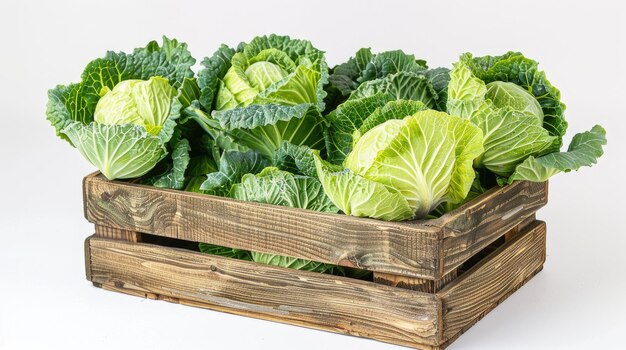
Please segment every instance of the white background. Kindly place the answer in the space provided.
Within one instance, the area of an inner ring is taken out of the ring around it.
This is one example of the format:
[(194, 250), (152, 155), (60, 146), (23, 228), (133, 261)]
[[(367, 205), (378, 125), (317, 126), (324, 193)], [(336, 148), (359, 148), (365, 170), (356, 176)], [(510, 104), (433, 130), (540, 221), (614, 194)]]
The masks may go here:
[(626, 286), (625, 269), (626, 231), (624, 227), (626, 116), (626, 12), (619, 2), (593, 1), (580, 2), (516, 1), (513, 6), (499, 1), (427, 2), (369, 1), (223, 1), (218, 3), (174, 1), (28, 1), (11, 3), (1, 0), (0, 13), (0, 349), (120, 348), (153, 349), (219, 348), (316, 349), (397, 349), (383, 343), (111, 293), (91, 286), (84, 278), (83, 241), (94, 229), (82, 216), (81, 178), (94, 169), (76, 151), (57, 138), (45, 118), (46, 91), (57, 84), (75, 82), (88, 61), (104, 54), (105, 50), (130, 50), (164, 34), (185, 40), (198, 60), (212, 53), (222, 42), (233, 45), (259, 34), (277, 32), (308, 39), (326, 52), (331, 66), (346, 59), (359, 48), (369, 45), (376, 51), (401, 48), (429, 61), (431, 66), (450, 65), (462, 52), (471, 51), (476, 55), (499, 54), (512, 49), (538, 60), (553, 84), (560, 88), (570, 126), (567, 138), (600, 122), (608, 131), (609, 144), (598, 166), (575, 173), (558, 175), (550, 181), (550, 202), (537, 216), (548, 223), (548, 255), (545, 270), (455, 342), (451, 349), (557, 349), (624, 348), (623, 338), (626, 333)]

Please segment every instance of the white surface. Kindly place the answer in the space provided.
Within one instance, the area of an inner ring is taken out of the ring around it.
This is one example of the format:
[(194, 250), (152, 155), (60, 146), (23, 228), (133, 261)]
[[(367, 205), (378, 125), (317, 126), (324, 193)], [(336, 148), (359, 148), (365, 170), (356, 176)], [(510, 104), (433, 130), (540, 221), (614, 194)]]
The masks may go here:
[(479, 55), (518, 50), (538, 60), (550, 79), (561, 90), (570, 126), (567, 143), (573, 134), (600, 123), (608, 129), (609, 144), (599, 166), (556, 177), (550, 183), (550, 203), (537, 216), (548, 223), (548, 256), (544, 271), (462, 336), (450, 349), (556, 349), (625, 348), (626, 320), (624, 199), (626, 135), (625, 121), (626, 85), (626, 17), (621, 2), (589, 1), (560, 5), (539, 1), (516, 2), (514, 6), (504, 6), (504, 2), (464, 1), (457, 4), (435, 4), (383, 1), (321, 1), (317, 2), (269, 1), (224, 1), (217, 5), (148, 0), (144, 1), (76, 1), (0, 3), (0, 158), (0, 349), (117, 348), (155, 349), (218, 348), (317, 349), (393, 349), (398, 347), (382, 343), (166, 303), (139, 299), (94, 288), (84, 279), (83, 240), (94, 228), (82, 216), (81, 178), (93, 169), (69, 146), (57, 138), (45, 118), (46, 91), (56, 84), (76, 81), (87, 62), (110, 49), (128, 51), (164, 34), (185, 40), (198, 60), (212, 53), (222, 41), (233, 45), (257, 34), (277, 32), (312, 40), (317, 47), (326, 50), (331, 65), (345, 60), (360, 47), (370, 46), (376, 51), (400, 48), (427, 59), (432, 66), (449, 65), (465, 50)]

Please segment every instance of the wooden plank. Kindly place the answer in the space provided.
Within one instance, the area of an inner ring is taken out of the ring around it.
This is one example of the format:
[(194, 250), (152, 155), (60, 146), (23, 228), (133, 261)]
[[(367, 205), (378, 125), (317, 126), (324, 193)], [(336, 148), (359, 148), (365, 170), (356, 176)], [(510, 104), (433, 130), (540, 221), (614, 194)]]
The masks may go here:
[(99, 237), (121, 240), (131, 242), (141, 242), (141, 235), (139, 232), (110, 227), (96, 224), (95, 227), (95, 235)]
[(505, 233), (504, 237), (505, 241), (507, 241), (511, 240), (521, 232), (523, 232), (525, 228), (536, 220), (536, 216), (534, 213), (525, 219), (519, 224), (507, 232)]
[(457, 277), (457, 270), (453, 270), (442, 278), (437, 280), (432, 280), (419, 278), (409, 277), (377, 272), (372, 273), (374, 282), (390, 286), (430, 293), (435, 293)]
[(547, 183), (518, 182), (508, 186), (492, 189), (490, 193), (479, 197), (454, 211), (435, 220), (431, 224), (441, 227), (443, 231), (442, 256), (440, 275), (444, 275), (455, 269), (468, 259), (528, 218), (547, 203)]
[(341, 277), (258, 264), (183, 250), (141, 243), (131, 243), (94, 237), (89, 238), (91, 256), (91, 280), (106, 288), (127, 292), (134, 295), (155, 297), (185, 304), (340, 333), (356, 335), (393, 343), (425, 349), (436, 349), (440, 336), (441, 303), (434, 294), (424, 293)]
[(540, 207), (545, 204), (545, 186), (520, 182), (501, 188), (492, 189), (477, 199), (438, 219), (421, 221), (391, 222), (247, 202), (236, 201), (232, 199), (158, 188), (104, 179), (101, 175), (89, 175), (84, 182), (85, 216), (90, 222), (109, 227), (192, 241), (211, 243), (230, 247), (277, 254), (403, 276), (435, 280), (440, 279)]
[(538, 221), (527, 226), (525, 231), (498, 249), (436, 294), (441, 298), (443, 307), (443, 327), (442, 340), (452, 339), (468, 328), (516, 290), (541, 269), (545, 260), (546, 226), (544, 222)]
[(239, 201), (226, 198), (107, 180), (100, 176), (92, 176), (85, 179), (84, 185), (86, 218), (97, 225), (147, 233), (190, 241), (211, 243), (229, 247), (290, 256), (328, 263), (416, 277), (433, 278), (438, 269), (439, 229), (419, 222), (391, 222), (256, 203)]

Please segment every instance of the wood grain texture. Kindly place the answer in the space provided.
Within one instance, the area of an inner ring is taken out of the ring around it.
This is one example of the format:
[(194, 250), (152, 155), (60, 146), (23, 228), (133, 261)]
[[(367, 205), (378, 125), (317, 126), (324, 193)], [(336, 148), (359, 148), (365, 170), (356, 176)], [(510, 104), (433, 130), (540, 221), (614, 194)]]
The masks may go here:
[(134, 231), (110, 227), (96, 224), (95, 227), (95, 235), (99, 237), (121, 240), (131, 242), (141, 242), (141, 233)]
[(408, 289), (422, 292), (431, 293), (437, 292), (450, 282), (454, 280), (457, 276), (457, 270), (452, 271), (440, 279), (436, 280), (432, 280), (420, 278), (409, 277), (390, 274), (377, 272), (373, 272), (373, 282), (395, 287)]
[(507, 241), (511, 240), (515, 237), (521, 232), (523, 232), (526, 227), (530, 224), (535, 222), (536, 220), (536, 215), (534, 212), (533, 214), (529, 216), (516, 226), (507, 232), (505, 233), (504, 237), (505, 241)]
[(546, 249), (546, 226), (544, 222), (536, 221), (527, 226), (526, 229), (455, 280), (436, 294), (441, 298), (443, 307), (443, 340), (452, 339), (459, 333), (465, 330), (516, 290), (541, 269), (545, 260)]
[(371, 338), (387, 342), (426, 349), (435, 349), (439, 341), (441, 305), (436, 295), (397, 288), (341, 277), (258, 264), (183, 250), (141, 243), (131, 243), (92, 236), (88, 239), (91, 265), (91, 278), (96, 284), (106, 288), (140, 296), (151, 297), (196, 306), (336, 332)]
[(454, 211), (447, 214), (436, 220), (431, 224), (441, 227), (443, 235), (442, 250), (442, 260), (439, 265), (441, 268), (440, 275), (444, 275), (457, 268), (468, 259), (509, 231), (532, 216), (540, 208), (547, 204), (548, 183), (517, 182), (512, 185), (495, 188)]
[(483, 248), (528, 217), (546, 203), (546, 184), (520, 182), (501, 188), (496, 188), (438, 219), (421, 221), (391, 222), (256, 203), (238, 201), (231, 199), (107, 180), (100, 175), (92, 174), (84, 179), (85, 216), (89, 221), (98, 225), (192, 241), (212, 243), (224, 246), (277, 254), (408, 277), (435, 280), (441, 279)]

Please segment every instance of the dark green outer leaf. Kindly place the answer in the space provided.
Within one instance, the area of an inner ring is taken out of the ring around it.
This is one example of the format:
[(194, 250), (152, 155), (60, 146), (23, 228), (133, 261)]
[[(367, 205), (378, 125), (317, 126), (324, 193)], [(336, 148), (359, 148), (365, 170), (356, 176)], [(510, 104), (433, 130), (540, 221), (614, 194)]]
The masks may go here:
[(249, 173), (256, 174), (269, 165), (269, 161), (264, 158), (259, 152), (253, 151), (240, 152), (238, 151), (225, 151), (220, 160), (219, 171), (207, 175), (206, 180), (200, 185), (200, 190), (219, 195), (226, 195), (230, 190), (232, 185), (240, 182), (243, 176)]
[(205, 68), (198, 73), (198, 84), (201, 90), (199, 101), (204, 109), (208, 111), (213, 110), (215, 99), (219, 86), (219, 81), (227, 72), (231, 65), (231, 60), (236, 51), (233, 49), (225, 45), (221, 45), (219, 49), (209, 58), (205, 58), (202, 62), (202, 64)]
[(171, 159), (172, 163), (171, 168), (165, 173), (157, 177), (152, 181), (152, 185), (156, 187), (178, 189), (182, 189), (185, 185), (185, 172), (190, 161), (189, 153), (191, 150), (188, 139), (179, 139), (172, 143)]
[(294, 106), (284, 106), (272, 104), (267, 105), (250, 105), (246, 107), (214, 112), (213, 117), (219, 122), (222, 129), (231, 136), (236, 142), (252, 149), (256, 149), (269, 159), (273, 159), (277, 149), (281, 147), (283, 140), (298, 145), (304, 145), (320, 150), (324, 145), (323, 134), (325, 127), (325, 122), (316, 107), (311, 104), (302, 104)]
[(397, 100), (395, 101), (390, 101), (381, 108), (376, 109), (369, 117), (364, 120), (361, 126), (358, 130), (361, 136), (368, 131), (380, 124), (393, 119), (402, 119), (407, 116), (410, 116), (418, 112), (429, 108), (421, 101), (403, 100)]
[(189, 106), (194, 102), (192, 101), (198, 100), (200, 96), (200, 90), (196, 80), (196, 78), (185, 78), (185, 79), (180, 90), (179, 100), (181, 104), (181, 110), (183, 110)]
[(373, 58), (372, 51), (368, 48), (362, 48), (352, 57), (346, 62), (335, 66), (331, 71), (329, 77), (329, 83), (325, 88), (328, 94), (326, 100), (326, 108), (329, 110), (334, 110), (336, 106), (345, 101), (352, 91), (356, 90), (360, 84), (357, 80), (361, 75), (366, 66)]
[(273, 163), (275, 167), (295, 174), (299, 174), (317, 178), (317, 171), (314, 158), (310, 147), (303, 145), (295, 145), (288, 142), (284, 141), (281, 147), (276, 152)]
[(437, 101), (436, 106), (438, 110), (442, 111), (446, 111), (446, 107), (448, 92), (448, 85), (450, 81), (450, 69), (442, 67), (436, 68), (425, 71), (424, 74), (430, 82), (437, 95)]
[(363, 82), (386, 77), (388, 75), (403, 72), (408, 72), (419, 73), (425, 71), (427, 68), (425, 61), (421, 60), (416, 60), (414, 55), (405, 53), (401, 50), (396, 50), (392, 51), (387, 51), (374, 55), (373, 59), (367, 64), (358, 81)]
[(354, 131), (360, 128), (364, 120), (374, 113), (376, 109), (382, 107), (388, 102), (394, 100), (391, 95), (384, 93), (378, 93), (371, 96), (354, 100), (350, 99), (342, 104), (334, 111), (327, 116), (330, 126), (325, 132), (326, 147), (329, 162), (336, 164), (341, 163), (352, 149), (353, 137)]

